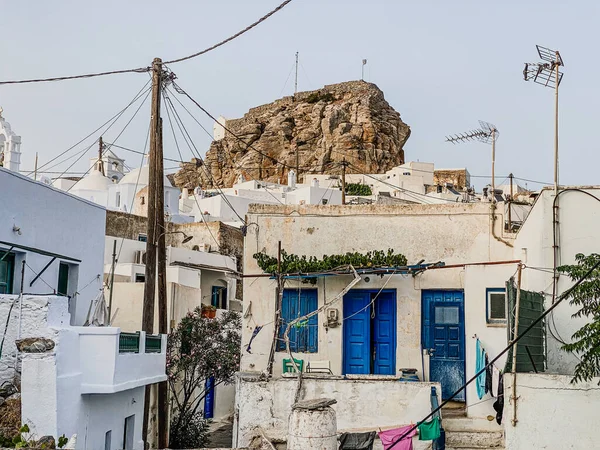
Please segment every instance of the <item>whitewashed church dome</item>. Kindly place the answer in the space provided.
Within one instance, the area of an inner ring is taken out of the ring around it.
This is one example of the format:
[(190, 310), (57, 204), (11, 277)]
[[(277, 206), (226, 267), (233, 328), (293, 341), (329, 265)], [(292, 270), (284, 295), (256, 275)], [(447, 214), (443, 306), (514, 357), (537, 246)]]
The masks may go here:
[(71, 191), (85, 190), (94, 191), (107, 191), (109, 186), (113, 184), (111, 180), (96, 169), (94, 169), (88, 175), (77, 182), (71, 189)]

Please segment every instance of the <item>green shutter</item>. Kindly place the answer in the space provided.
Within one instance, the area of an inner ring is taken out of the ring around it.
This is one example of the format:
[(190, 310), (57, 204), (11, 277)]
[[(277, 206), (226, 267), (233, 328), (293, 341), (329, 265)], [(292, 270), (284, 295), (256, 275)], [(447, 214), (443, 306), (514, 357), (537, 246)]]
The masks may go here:
[[(535, 325), (525, 336), (521, 338), (517, 344), (517, 372), (533, 372), (537, 369), (538, 372), (545, 372), (546, 355), (545, 322), (543, 319)], [(522, 289), (521, 294), (519, 312), (519, 329), (517, 335), (521, 335), (544, 311), (544, 298), (542, 294), (535, 292), (527, 291)], [(506, 285), (509, 313), (507, 319), (507, 323), (508, 341), (511, 342), (514, 336), (514, 330), (517, 288), (514, 283), (514, 279), (512, 277)], [(509, 351), (505, 368), (505, 372), (512, 372), (512, 363), (513, 347)]]

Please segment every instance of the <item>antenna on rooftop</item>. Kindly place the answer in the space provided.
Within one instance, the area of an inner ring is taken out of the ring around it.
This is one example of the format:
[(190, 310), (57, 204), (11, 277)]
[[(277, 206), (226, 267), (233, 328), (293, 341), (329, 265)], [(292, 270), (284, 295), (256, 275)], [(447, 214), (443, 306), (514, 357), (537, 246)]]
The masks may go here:
[(559, 51), (552, 50), (547, 48), (536, 45), (539, 57), (543, 62), (535, 63), (525, 63), (523, 74), (525, 81), (533, 80), (536, 83), (555, 90), (555, 131), (554, 154), (554, 175), (555, 195), (558, 191), (558, 89), (561, 82), (563, 74), (559, 69), (564, 63)]
[(297, 94), (298, 88), (298, 70), (299, 56), (299, 52), (296, 52), (295, 57), (295, 83), (294, 94)]
[(454, 135), (446, 136), (446, 141), (454, 144), (467, 142), (475, 140), (492, 145), (492, 202), (495, 202), (495, 144), (499, 134), (499, 132), (495, 125), (480, 120), (479, 122), (480, 128)]

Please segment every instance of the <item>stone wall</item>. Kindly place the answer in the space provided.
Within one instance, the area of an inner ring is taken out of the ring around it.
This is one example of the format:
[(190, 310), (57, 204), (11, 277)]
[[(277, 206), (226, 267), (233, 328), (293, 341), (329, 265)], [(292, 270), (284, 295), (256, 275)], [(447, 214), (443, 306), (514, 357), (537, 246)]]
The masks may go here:
[(467, 169), (450, 169), (446, 170), (434, 170), (434, 185), (444, 185), (444, 183), (451, 183), (454, 187), (458, 189), (462, 189), (466, 187), (470, 187), (470, 177)]
[(69, 324), (68, 301), (67, 297), (49, 296), (24, 295), (21, 306), (18, 295), (0, 295), (0, 322), (3, 331), (5, 324), (8, 323), (6, 331), (3, 335), (4, 341), (0, 358), (0, 385), (6, 381), (12, 380), (16, 372), (20, 372), (20, 368), (15, 341), (20, 338), (41, 337), (55, 340), (59, 333), (48, 328), (49, 324), (57, 326), (65, 326)]

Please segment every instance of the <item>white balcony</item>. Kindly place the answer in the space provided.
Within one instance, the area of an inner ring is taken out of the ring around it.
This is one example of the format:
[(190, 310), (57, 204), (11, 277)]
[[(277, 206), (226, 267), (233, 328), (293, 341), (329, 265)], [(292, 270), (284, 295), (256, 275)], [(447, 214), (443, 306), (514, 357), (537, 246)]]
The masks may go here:
[(166, 364), (166, 351), (167, 339), (166, 335), (158, 336), (147, 336), (145, 332), (133, 333), (121, 333), (118, 327), (74, 327), (73, 330), (79, 334), (79, 352), (81, 376), (81, 394), (105, 394), (118, 392), (167, 380), (165, 372)]

